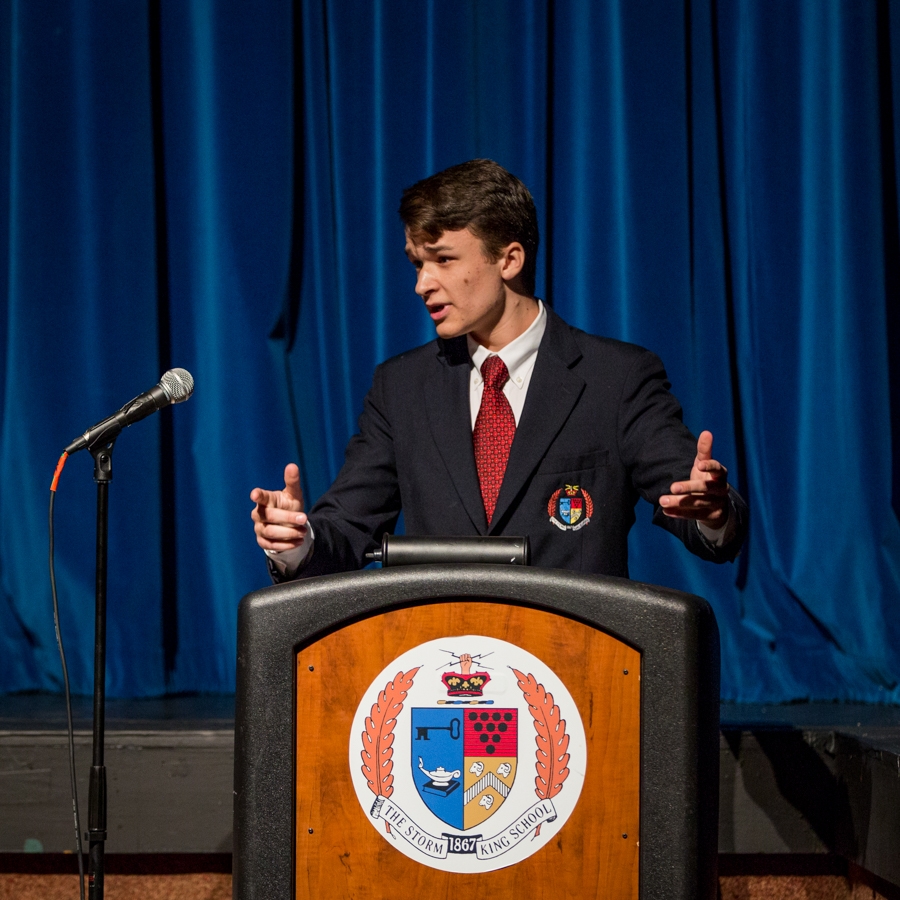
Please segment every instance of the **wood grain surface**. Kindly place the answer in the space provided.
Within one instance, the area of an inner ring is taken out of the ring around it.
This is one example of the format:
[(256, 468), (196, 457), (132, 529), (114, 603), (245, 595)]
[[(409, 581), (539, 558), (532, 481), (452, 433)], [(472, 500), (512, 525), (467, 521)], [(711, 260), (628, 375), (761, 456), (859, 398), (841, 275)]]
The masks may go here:
[[(611, 636), (560, 615), (503, 604), (488, 604), (473, 602), (451, 602), (397, 610), (350, 625), (302, 649), (297, 658), (296, 895), (297, 900), (414, 900), (481, 900), (587, 898), (618, 900), (638, 897), (640, 744), (640, 653)], [(419, 644), (442, 637), (476, 633), (513, 643), (547, 663), (566, 686), (580, 710), (587, 740), (588, 764), (581, 796), (576, 808), (554, 839), (526, 860), (505, 868), (481, 874), (448, 873), (420, 864), (394, 849), (369, 821), (355, 794), (348, 766), (350, 731), (357, 705), (373, 680), (391, 661)]]

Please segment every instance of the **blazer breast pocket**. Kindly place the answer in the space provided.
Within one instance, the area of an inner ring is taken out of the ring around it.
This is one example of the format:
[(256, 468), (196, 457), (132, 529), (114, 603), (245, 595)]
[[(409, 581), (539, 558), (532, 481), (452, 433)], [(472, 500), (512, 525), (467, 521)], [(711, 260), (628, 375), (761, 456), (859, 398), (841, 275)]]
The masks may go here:
[(540, 475), (566, 475), (584, 472), (607, 466), (609, 462), (609, 450), (595, 450), (576, 455), (551, 454), (544, 458), (539, 468)]

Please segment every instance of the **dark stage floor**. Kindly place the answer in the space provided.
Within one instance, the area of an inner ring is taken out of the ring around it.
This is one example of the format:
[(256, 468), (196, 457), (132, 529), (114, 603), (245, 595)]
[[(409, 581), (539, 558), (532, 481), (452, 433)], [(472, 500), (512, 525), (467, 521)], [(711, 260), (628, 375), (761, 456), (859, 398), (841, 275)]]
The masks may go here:
[(867, 746), (900, 755), (900, 706), (884, 706), (865, 704), (826, 702), (805, 702), (785, 704), (750, 704), (722, 703), (720, 709), (721, 731), (753, 731), (757, 730), (774, 731), (781, 729), (796, 731), (838, 732), (856, 738)]
[[(234, 730), (234, 695), (188, 695), (159, 698), (139, 699), (107, 699), (105, 710), (106, 728), (111, 731), (151, 729), (157, 731)], [(15, 731), (49, 731), (66, 728), (66, 714), (64, 698), (56, 695), (38, 694), (18, 694), (14, 695), (0, 695), (0, 734)], [(76, 730), (92, 730), (92, 699), (88, 697), (73, 697), (73, 717)]]

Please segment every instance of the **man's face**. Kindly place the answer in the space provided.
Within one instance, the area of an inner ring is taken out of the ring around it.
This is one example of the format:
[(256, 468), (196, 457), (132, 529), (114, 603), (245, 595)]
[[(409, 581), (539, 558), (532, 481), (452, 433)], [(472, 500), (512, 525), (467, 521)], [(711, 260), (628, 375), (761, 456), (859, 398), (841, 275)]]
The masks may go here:
[(503, 259), (492, 261), (486, 256), (482, 241), (467, 229), (443, 232), (435, 242), (416, 243), (407, 232), (406, 253), (417, 270), (416, 292), (423, 298), (428, 312), (435, 324), (438, 336), (447, 339), (470, 333), (481, 343), (489, 347), (491, 334), (496, 330), (506, 311), (506, 291), (502, 273), (504, 264)]

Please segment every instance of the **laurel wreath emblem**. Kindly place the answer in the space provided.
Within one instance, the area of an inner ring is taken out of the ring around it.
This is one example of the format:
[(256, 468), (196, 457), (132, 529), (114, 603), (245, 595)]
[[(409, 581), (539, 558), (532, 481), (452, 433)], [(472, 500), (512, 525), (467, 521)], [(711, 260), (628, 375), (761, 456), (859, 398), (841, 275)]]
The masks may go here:
[[(363, 748), (361, 752), (362, 765), (361, 770), (370, 789), (377, 796), (390, 797), (393, 792), (393, 752), (394, 730), (405, 700), (413, 684), (413, 680), (420, 666), (405, 673), (399, 672), (378, 695), (365, 722), (365, 729), (362, 734)], [(384, 822), (387, 833), (391, 832), (390, 824)]]
[[(585, 517), (590, 519), (593, 515), (593, 501), (587, 490), (581, 489), (578, 485), (574, 486), (576, 490), (569, 495), (575, 495), (580, 488), (585, 505)], [(556, 502), (563, 489), (559, 488), (551, 496), (547, 506), (548, 515), (553, 518), (556, 512)], [(570, 488), (573, 486), (566, 486)], [(571, 492), (567, 491), (567, 494)]]
[(592, 499), (590, 495), (586, 490), (582, 489), (582, 494), (584, 498), (585, 504), (585, 508), (586, 516), (589, 518), (593, 516), (593, 503)]
[[(533, 716), (536, 733), (536, 767), (535, 792), (539, 799), (550, 800), (561, 791), (570, 771), (568, 767), (569, 757), (568, 751), (569, 741), (565, 720), (561, 718), (559, 707), (554, 702), (553, 695), (537, 682), (533, 674), (526, 675), (513, 668), (518, 684)], [(541, 826), (540, 822), (535, 829), (534, 838), (540, 834)]]
[(556, 501), (563, 489), (559, 488), (552, 495), (548, 503), (548, 515), (552, 518), (555, 514), (555, 507)]

